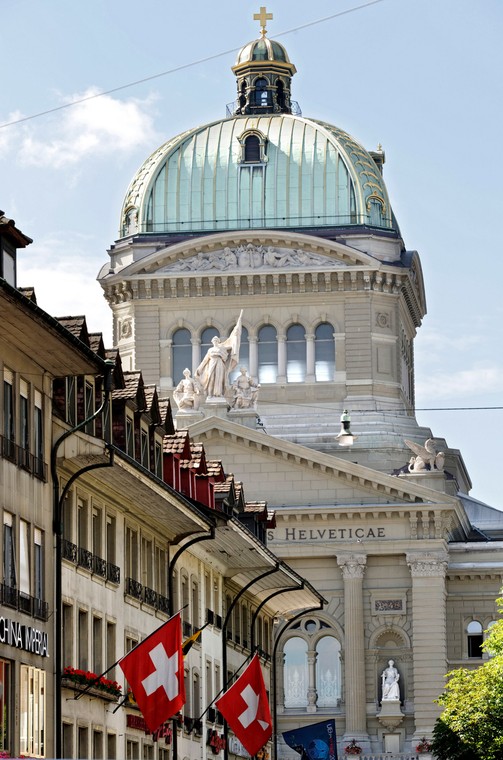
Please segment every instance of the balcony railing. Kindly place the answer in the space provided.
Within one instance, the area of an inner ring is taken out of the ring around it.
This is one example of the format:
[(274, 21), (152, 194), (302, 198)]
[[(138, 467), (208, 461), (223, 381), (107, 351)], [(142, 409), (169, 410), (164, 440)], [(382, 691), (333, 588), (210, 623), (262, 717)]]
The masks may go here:
[(157, 602), (158, 604), (158, 609), (162, 612), (169, 614), (169, 599), (166, 597), (160, 594), (158, 594)]
[(106, 575), (107, 581), (111, 582), (118, 585), (120, 582), (120, 568), (117, 566), (107, 561), (106, 566)]
[(4, 584), (0, 584), (0, 602), (3, 606), (12, 608), (43, 621), (47, 621), (49, 616), (49, 608), (48, 603), (39, 598), (33, 597), (13, 587)]
[(107, 564), (106, 560), (102, 559), (102, 558), (92, 554), (92, 570), (94, 574), (106, 579), (107, 575)]
[(144, 587), (144, 599), (145, 603), (153, 607), (157, 607), (158, 597), (157, 593), (152, 589), (148, 587)]
[(143, 600), (143, 585), (134, 579), (130, 578), (125, 578), (125, 593), (130, 596), (139, 600)]
[[(226, 104), (226, 117), (228, 118), (234, 115), (240, 103), (236, 100)], [(269, 104), (261, 108), (259, 105), (251, 105), (251, 112), (256, 115), (262, 112), (266, 115), (271, 112), (271, 107)], [(295, 116), (302, 116), (302, 111), (298, 102), (293, 100), (290, 101), (291, 114)]]
[(19, 467), (45, 482), (47, 481), (47, 466), (43, 460), (35, 456), (26, 448), (20, 446), (13, 440), (4, 436), (0, 436), (0, 455), (4, 458), (14, 463)]
[(77, 564), (78, 560), (78, 546), (66, 539), (62, 539), (62, 557), (67, 560), (73, 563), (73, 564)]
[(78, 565), (83, 568), (91, 572), (93, 571), (93, 554), (89, 550), (79, 547), (78, 552)]

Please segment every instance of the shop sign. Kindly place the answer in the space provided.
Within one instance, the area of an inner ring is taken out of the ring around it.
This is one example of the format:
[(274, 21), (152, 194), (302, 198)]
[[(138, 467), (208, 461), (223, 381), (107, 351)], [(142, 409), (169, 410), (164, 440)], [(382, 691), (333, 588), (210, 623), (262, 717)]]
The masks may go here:
[[(126, 719), (126, 724), (128, 728), (130, 728), (142, 731), (147, 735), (151, 734), (142, 715), (127, 714)], [(155, 732), (152, 735), (153, 740), (157, 741), (164, 738), (166, 744), (170, 744), (172, 737), (172, 728), (170, 724), (166, 722)]]
[(224, 735), (219, 735), (217, 731), (213, 729), (209, 729), (208, 732), (207, 745), (211, 747), (213, 754), (219, 754), (221, 750), (225, 748), (226, 744), (225, 740)]
[(0, 643), (9, 645), (41, 656), (48, 657), (48, 634), (45, 632), (31, 626), (23, 625), (16, 621), (0, 616)]
[(228, 744), (229, 744), (229, 752), (237, 756), (245, 758), (250, 758), (250, 756), (241, 743), (235, 736), (230, 736)]

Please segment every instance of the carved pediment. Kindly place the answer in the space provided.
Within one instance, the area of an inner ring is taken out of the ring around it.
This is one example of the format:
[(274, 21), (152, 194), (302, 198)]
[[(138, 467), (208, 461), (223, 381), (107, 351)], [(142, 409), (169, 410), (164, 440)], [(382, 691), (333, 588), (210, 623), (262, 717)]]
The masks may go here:
[(272, 270), (294, 268), (320, 268), (327, 269), (338, 268), (347, 266), (344, 262), (319, 254), (309, 252), (301, 248), (293, 249), (248, 243), (233, 247), (226, 247), (220, 250), (202, 251), (193, 256), (178, 260), (160, 269), (158, 273), (172, 273), (185, 272), (196, 273), (207, 272), (215, 274), (223, 271), (242, 272)]

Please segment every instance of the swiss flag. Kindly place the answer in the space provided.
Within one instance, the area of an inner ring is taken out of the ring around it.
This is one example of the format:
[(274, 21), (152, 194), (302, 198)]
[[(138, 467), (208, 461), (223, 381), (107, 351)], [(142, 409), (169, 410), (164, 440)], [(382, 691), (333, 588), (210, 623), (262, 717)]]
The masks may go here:
[(216, 702), (217, 707), (238, 739), (251, 756), (255, 755), (266, 743), (272, 735), (272, 720), (265, 685), (262, 674), (258, 655), (255, 655), (246, 669), (233, 685)]
[(156, 630), (122, 659), (119, 664), (126, 677), (149, 730), (153, 733), (167, 720), (180, 710), (185, 702), (184, 673), (180, 614), (177, 614)]

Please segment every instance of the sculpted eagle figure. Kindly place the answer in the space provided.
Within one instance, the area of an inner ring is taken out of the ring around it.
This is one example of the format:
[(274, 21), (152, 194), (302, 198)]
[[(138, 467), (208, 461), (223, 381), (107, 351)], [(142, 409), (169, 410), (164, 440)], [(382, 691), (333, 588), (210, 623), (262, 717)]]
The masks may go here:
[(428, 439), (423, 446), (405, 438), (405, 444), (417, 455), (410, 459), (408, 467), (409, 472), (416, 472), (424, 470), (427, 464), (433, 470), (444, 471), (445, 455), (443, 452), (437, 452), (433, 439)]

